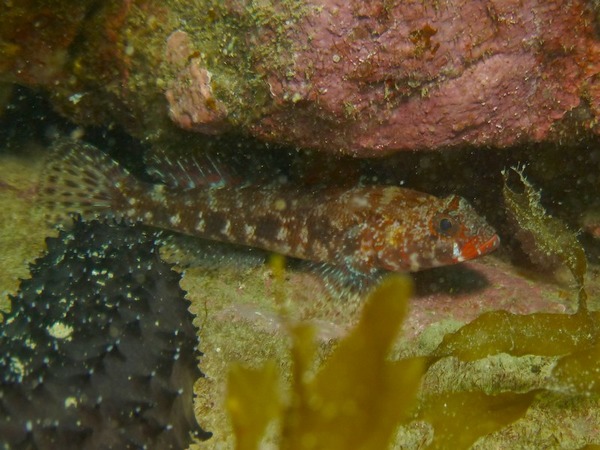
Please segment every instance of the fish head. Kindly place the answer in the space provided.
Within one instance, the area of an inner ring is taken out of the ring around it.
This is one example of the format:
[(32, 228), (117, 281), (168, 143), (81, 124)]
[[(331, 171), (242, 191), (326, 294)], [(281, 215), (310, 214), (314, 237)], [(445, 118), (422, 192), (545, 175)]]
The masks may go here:
[(482, 218), (464, 198), (454, 195), (442, 199), (424, 194), (423, 200), (402, 213), (396, 213), (398, 217), (392, 221), (388, 219), (382, 242), (377, 251), (378, 266), (393, 271), (413, 271), (454, 264), (473, 259), (491, 252), (499, 246), (501, 240), (493, 228)]

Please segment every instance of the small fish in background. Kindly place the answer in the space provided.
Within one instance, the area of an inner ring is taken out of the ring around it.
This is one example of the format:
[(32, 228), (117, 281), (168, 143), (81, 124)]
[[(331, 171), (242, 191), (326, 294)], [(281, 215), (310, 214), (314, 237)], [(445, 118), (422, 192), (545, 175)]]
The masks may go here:
[(40, 188), (41, 196), (57, 222), (72, 214), (81, 214), (85, 219), (103, 217), (148, 225), (210, 240), (250, 246), (317, 263), (324, 267), (323, 273), (341, 280), (342, 284), (361, 288), (382, 271), (406, 272), (459, 263), (487, 254), (499, 246), (499, 238), (491, 226), (461, 197), (454, 195), (442, 198), (400, 187), (371, 185), (348, 187), (320, 185), (314, 186), (297, 185), (277, 180), (266, 183), (239, 184), (226, 182), (208, 184), (201, 179), (208, 173), (202, 169), (203, 163), (183, 156), (175, 164), (172, 160), (156, 158), (151, 173), (160, 177), (163, 184), (151, 184), (137, 179), (98, 149), (81, 141), (62, 139), (53, 145)]

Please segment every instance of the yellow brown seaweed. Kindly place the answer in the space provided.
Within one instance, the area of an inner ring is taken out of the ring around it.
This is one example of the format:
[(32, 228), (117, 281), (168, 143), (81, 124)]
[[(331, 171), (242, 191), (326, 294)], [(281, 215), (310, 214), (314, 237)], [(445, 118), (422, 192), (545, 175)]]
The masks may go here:
[(453, 333), (447, 334), (433, 353), (433, 357), (455, 356), (465, 361), (471, 361), (500, 353), (506, 353), (515, 356), (529, 355), (558, 356), (569, 354), (576, 351), (593, 347), (600, 336), (600, 318), (597, 312), (580, 311), (575, 314), (536, 313), (527, 315), (519, 315), (500, 310), (485, 313)]
[(552, 372), (552, 379), (556, 384), (554, 389), (562, 389), (574, 393), (594, 394), (596, 395), (600, 394), (600, 345), (598, 342), (595, 346), (582, 350), (574, 352), (561, 358), (556, 364)]
[[(388, 359), (388, 353), (405, 315), (410, 283), (406, 278), (394, 277), (385, 281), (368, 299), (359, 323), (337, 347), (320, 369), (314, 370), (315, 350), (312, 327), (300, 324), (291, 328), (292, 344), (292, 362), (291, 393), (287, 397), (281, 395), (273, 363), (268, 363), (261, 369), (245, 369), (235, 366), (229, 379), (227, 403), (237, 441), (237, 449), (258, 449), (269, 422), (275, 422), (279, 428), (277, 435), (278, 448), (297, 450), (324, 448), (331, 449), (382, 449), (398, 444), (392, 440), (397, 426), (415, 421), (425, 421), (433, 429), (433, 438), (426, 444), (431, 448), (467, 448), (479, 438), (502, 429), (522, 417), (543, 389), (535, 389), (528, 392), (503, 392), (500, 386), (491, 394), (478, 390), (454, 392), (423, 392), (417, 397), (424, 372), (424, 358)], [(545, 340), (543, 333), (545, 326), (558, 327), (566, 325), (562, 343), (556, 347), (566, 354), (592, 344), (583, 337), (590, 332), (595, 333), (592, 317), (582, 313), (571, 316), (557, 314), (540, 321), (540, 315), (504, 317), (505, 325), (537, 329), (528, 345), (519, 344), (522, 352), (550, 354), (549, 350), (533, 342)], [(447, 344), (443, 353), (440, 349), (435, 359), (446, 356), (460, 356), (474, 359), (486, 357), (490, 352), (473, 347), (469, 353), (469, 345), (482, 337), (490, 343), (498, 330), (491, 325), (496, 317), (488, 314), (488, 320), (462, 330), (463, 341), (454, 340), (455, 347)], [(531, 324), (518, 322), (526, 316)], [(514, 339), (520, 341), (522, 336), (516, 332)]]
[(234, 432), (237, 438), (237, 450), (251, 450), (257, 448), (268, 424), (281, 414), (281, 401), (279, 397), (278, 374), (276, 366), (273, 362), (268, 362), (263, 367), (255, 369), (244, 367), (238, 364), (234, 364), (230, 368), (228, 380), (228, 387), (229, 391), (227, 396), (226, 407), (231, 418)]
[(488, 395), (482, 392), (467, 392), (447, 393), (429, 397), (422, 403), (420, 417), (430, 423), (435, 431), (432, 443), (428, 448), (433, 449), (463, 449), (468, 448), (480, 437), (494, 432), (515, 421), (524, 415), (534, 399), (537, 391), (532, 391), (524, 394), (510, 393), (503, 393), (495, 395)]
[[(409, 419), (424, 368), (424, 358), (410, 358), (397, 361), (388, 361), (388, 354), (406, 314), (407, 302), (412, 288), (409, 278), (394, 276), (386, 280), (369, 296), (359, 323), (339, 344), (325, 364), (312, 377), (311, 370), (314, 354), (314, 343), (311, 328), (302, 324), (292, 329), (293, 346), (292, 350), (293, 368), (292, 392), (290, 402), (283, 409), (280, 447), (284, 449), (310, 449), (314, 448), (341, 449), (353, 448), (378, 450), (388, 446), (398, 425)], [(235, 405), (236, 413), (231, 415), (236, 433), (238, 449), (258, 448), (260, 436), (254, 435), (242, 434), (241, 417), (253, 417), (251, 412), (257, 400), (250, 395), (244, 395), (244, 385), (250, 385), (254, 372), (246, 370), (245, 376), (236, 369), (230, 380), (227, 402), (231, 412), (231, 405)], [(273, 410), (278, 398), (277, 389), (260, 387), (267, 395), (261, 399)], [(264, 429), (264, 414), (256, 422), (257, 428)], [(270, 376), (268, 383), (277, 383)]]

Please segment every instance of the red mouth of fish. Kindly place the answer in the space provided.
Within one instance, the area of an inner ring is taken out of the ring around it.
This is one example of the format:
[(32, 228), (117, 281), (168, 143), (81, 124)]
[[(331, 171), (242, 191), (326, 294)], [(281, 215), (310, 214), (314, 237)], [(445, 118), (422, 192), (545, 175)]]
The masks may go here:
[(482, 243), (476, 240), (469, 241), (462, 249), (461, 254), (463, 260), (469, 260), (486, 254), (491, 252), (497, 248), (500, 244), (500, 240), (499, 236), (495, 234), (488, 240)]

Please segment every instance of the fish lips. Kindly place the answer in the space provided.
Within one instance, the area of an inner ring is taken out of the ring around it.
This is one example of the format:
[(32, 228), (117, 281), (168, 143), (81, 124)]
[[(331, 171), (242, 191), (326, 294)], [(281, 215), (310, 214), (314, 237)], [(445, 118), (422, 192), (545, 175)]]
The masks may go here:
[(467, 244), (465, 244), (461, 250), (461, 260), (470, 260), (489, 253), (493, 251), (500, 246), (500, 240), (499, 235), (495, 234), (487, 240), (482, 242), (477, 239), (470, 240)]

